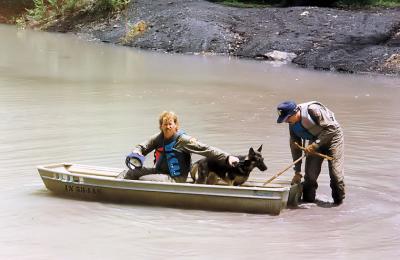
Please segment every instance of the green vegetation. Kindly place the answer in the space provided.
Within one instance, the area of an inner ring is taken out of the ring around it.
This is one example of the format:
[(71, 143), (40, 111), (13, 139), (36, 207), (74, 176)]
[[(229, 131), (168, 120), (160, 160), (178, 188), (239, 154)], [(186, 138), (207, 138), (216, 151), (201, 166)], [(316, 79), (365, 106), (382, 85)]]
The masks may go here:
[(370, 7), (393, 7), (400, 6), (400, 0), (341, 0), (337, 1), (339, 6), (354, 6), (361, 7), (365, 6)]
[(39, 26), (71, 14), (78, 11), (83, 10), (95, 12), (112, 12), (122, 10), (131, 0), (33, 0), (34, 6), (32, 9), (28, 9), (27, 14), (15, 20), (17, 24), (22, 27), (31, 26)]
[(209, 0), (212, 2), (217, 2), (221, 4), (230, 6), (239, 7), (243, 7), (247, 8), (252, 7), (283, 6), (325, 6), (348, 7), (396, 7), (400, 6), (400, 0)]
[(129, 0), (97, 0), (96, 7), (99, 9), (97, 10), (110, 11), (116, 11), (121, 10), (131, 1)]

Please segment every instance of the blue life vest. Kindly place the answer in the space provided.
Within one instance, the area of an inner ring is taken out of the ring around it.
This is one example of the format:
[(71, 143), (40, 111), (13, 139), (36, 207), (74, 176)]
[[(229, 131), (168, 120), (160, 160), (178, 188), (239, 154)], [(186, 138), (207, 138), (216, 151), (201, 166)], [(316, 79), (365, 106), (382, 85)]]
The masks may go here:
[(301, 122), (296, 122), (295, 124), (291, 126), (294, 133), (298, 136), (303, 139), (310, 140), (311, 140), (315, 137), (310, 133), (302, 126)]
[(165, 157), (168, 168), (169, 176), (175, 177), (179, 176), (183, 173), (187, 173), (189, 171), (191, 159), (190, 158), (190, 154), (184, 153), (179, 151), (174, 148), (180, 136), (185, 133), (183, 131), (179, 131), (168, 144), (164, 144), (156, 149), (155, 156), (156, 164), (156, 168), (162, 172), (163, 172), (167, 169), (162, 169), (162, 163)]
[(293, 125), (291, 127), (294, 133), (299, 137), (303, 139), (309, 140), (313, 140), (314, 139), (321, 133), (322, 129), (323, 128), (314, 122), (314, 121), (308, 112), (308, 107), (313, 104), (318, 104), (321, 108), (322, 109), (326, 110), (327, 114), (334, 120), (334, 114), (322, 104), (318, 102), (314, 101), (310, 101), (312, 102), (303, 103), (298, 105), (300, 109), (301, 116), (301, 120)]

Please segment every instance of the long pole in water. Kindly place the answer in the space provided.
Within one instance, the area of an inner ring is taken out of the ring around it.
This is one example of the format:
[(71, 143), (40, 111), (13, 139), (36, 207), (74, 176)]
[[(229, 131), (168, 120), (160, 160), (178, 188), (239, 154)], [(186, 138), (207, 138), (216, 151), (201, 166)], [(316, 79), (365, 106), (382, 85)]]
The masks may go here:
[(283, 170), (280, 172), (276, 174), (265, 182), (264, 182), (263, 186), (264, 186), (272, 181), (281, 175), (289, 169), (298, 162), (300, 161), (307, 156), (305, 153), (304, 155), (296, 160), (288, 166)]
[[(281, 175), (289, 169), (295, 164), (300, 161), (308, 155), (306, 154), (304, 154), (304, 155), (296, 160), (286, 168), (280, 172), (276, 174), (268, 180), (265, 182), (264, 182), (263, 186), (269, 183)], [(333, 160), (333, 158), (329, 156), (317, 152), (313, 152), (313, 154), (317, 155), (325, 159), (329, 160)], [(295, 145), (300, 149), (304, 151), (305, 149), (305, 148), (301, 146), (296, 142), (295, 141)]]

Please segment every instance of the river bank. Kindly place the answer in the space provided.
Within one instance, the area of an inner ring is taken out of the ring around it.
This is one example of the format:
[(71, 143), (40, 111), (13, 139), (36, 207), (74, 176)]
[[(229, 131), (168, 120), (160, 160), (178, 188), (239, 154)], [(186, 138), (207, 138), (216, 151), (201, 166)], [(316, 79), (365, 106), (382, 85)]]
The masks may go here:
[(15, 22), (15, 18), (21, 16), (22, 13), (26, 12), (26, 9), (33, 8), (33, 2), (29, 0), (0, 0), (0, 23), (11, 24)]
[(50, 31), (74, 33), (88, 39), (132, 47), (177, 53), (200, 53), (208, 55), (221, 54), (251, 59), (270, 60), (283, 60), (292, 62), (306, 68), (356, 73), (376, 73), (392, 75), (400, 75), (400, 8), (359, 10), (344, 10), (332, 8), (306, 7), (274, 8), (241, 8), (229, 7), (202, 0), (183, 0), (155, 1), (138, 0), (130, 2), (125, 10), (111, 17), (102, 17), (82, 12), (60, 20), (48, 26), (46, 30)]

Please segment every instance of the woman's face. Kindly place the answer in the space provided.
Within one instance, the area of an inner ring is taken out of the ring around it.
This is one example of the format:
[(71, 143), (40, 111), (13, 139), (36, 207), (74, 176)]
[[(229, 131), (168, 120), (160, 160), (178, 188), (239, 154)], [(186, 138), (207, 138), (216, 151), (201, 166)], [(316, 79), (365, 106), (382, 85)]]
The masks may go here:
[(178, 130), (178, 126), (177, 126), (172, 118), (164, 118), (161, 127), (161, 131), (163, 132), (164, 138), (165, 139), (169, 139), (174, 136), (177, 132)]

